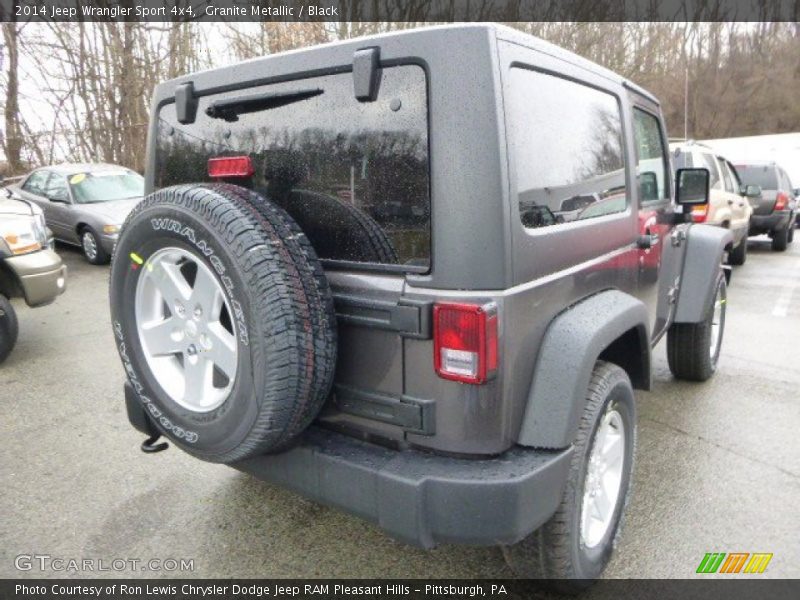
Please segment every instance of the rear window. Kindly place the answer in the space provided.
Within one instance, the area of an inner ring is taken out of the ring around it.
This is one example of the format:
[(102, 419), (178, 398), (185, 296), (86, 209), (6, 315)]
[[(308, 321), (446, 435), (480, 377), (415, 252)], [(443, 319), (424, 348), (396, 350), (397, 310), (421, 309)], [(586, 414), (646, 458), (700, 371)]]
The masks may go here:
[(776, 171), (773, 166), (759, 165), (736, 165), (736, 170), (743, 184), (748, 185), (757, 185), (766, 190), (773, 190), (778, 189)]
[[(352, 73), (341, 73), (264, 86), (201, 98), (195, 123), (184, 125), (177, 123), (174, 103), (160, 109), (154, 181), (156, 188), (196, 181), (211, 181), (207, 173), (208, 158), (226, 156), (250, 156), (255, 173), (251, 178), (230, 181), (263, 193), (292, 215), (308, 236), (320, 258), (332, 261), (402, 266), (409, 270), (428, 271), (431, 251), (427, 103), (425, 72), (419, 66), (407, 65), (382, 69), (377, 101), (360, 103), (354, 96)], [(243, 98), (284, 96), (293, 94), (291, 102), (247, 112), (209, 116), (206, 109)]]

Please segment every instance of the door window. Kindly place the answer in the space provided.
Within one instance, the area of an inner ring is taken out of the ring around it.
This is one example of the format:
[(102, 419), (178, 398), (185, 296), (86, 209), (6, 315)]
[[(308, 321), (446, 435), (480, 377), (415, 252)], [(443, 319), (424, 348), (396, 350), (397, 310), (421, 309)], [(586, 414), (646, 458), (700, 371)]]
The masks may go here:
[(23, 185), (22, 189), (32, 194), (43, 196), (45, 195), (45, 187), (50, 174), (49, 171), (42, 170), (34, 172), (30, 175)]
[(718, 159), (718, 164), (720, 168), (725, 191), (732, 193), (734, 193), (733, 182), (727, 167), (722, 159)]
[(669, 198), (667, 183), (666, 155), (664, 149), (664, 142), (658, 118), (651, 114), (635, 107), (634, 112), (634, 133), (637, 152), (637, 176), (640, 199), (642, 203), (661, 201)]
[(710, 177), (709, 180), (709, 187), (712, 189), (722, 190), (722, 182), (717, 164), (716, 158), (712, 155), (701, 151), (699, 154), (702, 160), (702, 166), (708, 169)]
[(54, 173), (45, 184), (44, 192), (43, 195), (52, 200), (57, 200), (65, 202), (69, 202), (69, 195), (65, 178), (62, 176)]
[(725, 160), (720, 160), (723, 168), (731, 182), (731, 187), (730, 191), (733, 193), (738, 194), (741, 186), (741, 182), (735, 169), (729, 162)]

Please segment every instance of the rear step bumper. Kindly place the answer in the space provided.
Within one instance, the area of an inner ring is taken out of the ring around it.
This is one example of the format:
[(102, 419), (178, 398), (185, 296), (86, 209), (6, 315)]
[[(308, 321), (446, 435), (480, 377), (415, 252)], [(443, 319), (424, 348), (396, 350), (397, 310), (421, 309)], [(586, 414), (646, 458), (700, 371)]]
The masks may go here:
[(293, 490), (318, 502), (339, 508), (378, 525), (393, 537), (413, 545), (429, 548), (441, 543), (457, 543), (481, 545), (509, 544), (519, 541), (544, 523), (555, 511), (560, 501), (570, 462), (571, 449), (555, 452), (538, 451), (517, 447), (494, 459), (462, 459), (438, 456), (411, 450), (399, 451), (386, 448), (312, 425), (302, 436), (297, 446), (281, 454), (257, 457), (237, 463), (234, 467), (255, 477)]
[[(533, 450), (518, 446), (497, 457), (484, 459), (453, 458), (411, 450), (397, 451), (313, 425), (302, 434), (294, 447), (280, 454), (260, 456), (231, 465), (259, 479), (285, 487), (321, 503), (339, 508), (378, 525), (390, 535), (409, 544), (429, 548), (441, 543), (459, 543), (477, 545), (511, 544), (524, 538), (550, 518), (559, 504), (567, 476), (572, 450), (548, 451)], [(136, 399), (130, 384), (125, 382), (125, 396), (129, 421), (139, 431), (151, 435), (157, 432)]]
[(788, 210), (784, 211), (775, 211), (768, 215), (759, 215), (753, 214), (750, 219), (749, 230), (749, 235), (755, 235), (788, 227), (790, 223), (791, 211)]

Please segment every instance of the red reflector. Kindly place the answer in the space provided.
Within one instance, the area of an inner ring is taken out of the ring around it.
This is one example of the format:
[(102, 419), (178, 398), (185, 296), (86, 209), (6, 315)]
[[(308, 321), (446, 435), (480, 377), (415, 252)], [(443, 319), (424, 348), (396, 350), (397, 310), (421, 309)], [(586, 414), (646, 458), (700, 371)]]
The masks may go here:
[(776, 201), (775, 205), (774, 210), (785, 210), (788, 203), (788, 195), (783, 192), (778, 192), (776, 196)]
[(213, 178), (232, 178), (241, 177), (243, 178), (250, 177), (254, 174), (254, 170), (250, 156), (237, 156), (235, 157), (224, 157), (210, 158), (208, 161), (208, 175)]
[(703, 205), (698, 205), (692, 208), (692, 218), (693, 222), (698, 223), (702, 223), (706, 221), (708, 213), (708, 204)]
[(492, 304), (484, 306), (468, 304), (439, 303), (434, 306), (434, 364), (437, 374), (443, 378), (467, 383), (482, 384), (493, 375), (497, 368), (498, 358), (498, 327), (496, 309)]

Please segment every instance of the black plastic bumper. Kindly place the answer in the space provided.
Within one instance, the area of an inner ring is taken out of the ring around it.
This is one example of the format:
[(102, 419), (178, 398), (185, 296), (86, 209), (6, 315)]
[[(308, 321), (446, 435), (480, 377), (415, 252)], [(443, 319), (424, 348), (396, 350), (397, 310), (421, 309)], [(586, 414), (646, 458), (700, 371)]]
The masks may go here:
[[(376, 524), (392, 536), (407, 543), (427, 548), (443, 543), (459, 543), (479, 545), (509, 544), (519, 541), (543, 524), (554, 513), (561, 498), (569, 467), (572, 450), (542, 451), (516, 447), (498, 457), (486, 459), (466, 459), (446, 457), (412, 450), (399, 451), (363, 441), (313, 425), (301, 437), (296, 446), (281, 454), (260, 456), (231, 465), (264, 481), (288, 488), (318, 502), (339, 508)], [(134, 427), (149, 434), (152, 426), (126, 383), (128, 416)]]
[(768, 215), (752, 215), (750, 219), (749, 234), (753, 235), (771, 232), (780, 229), (784, 229), (789, 226), (792, 215), (791, 211), (775, 211)]

